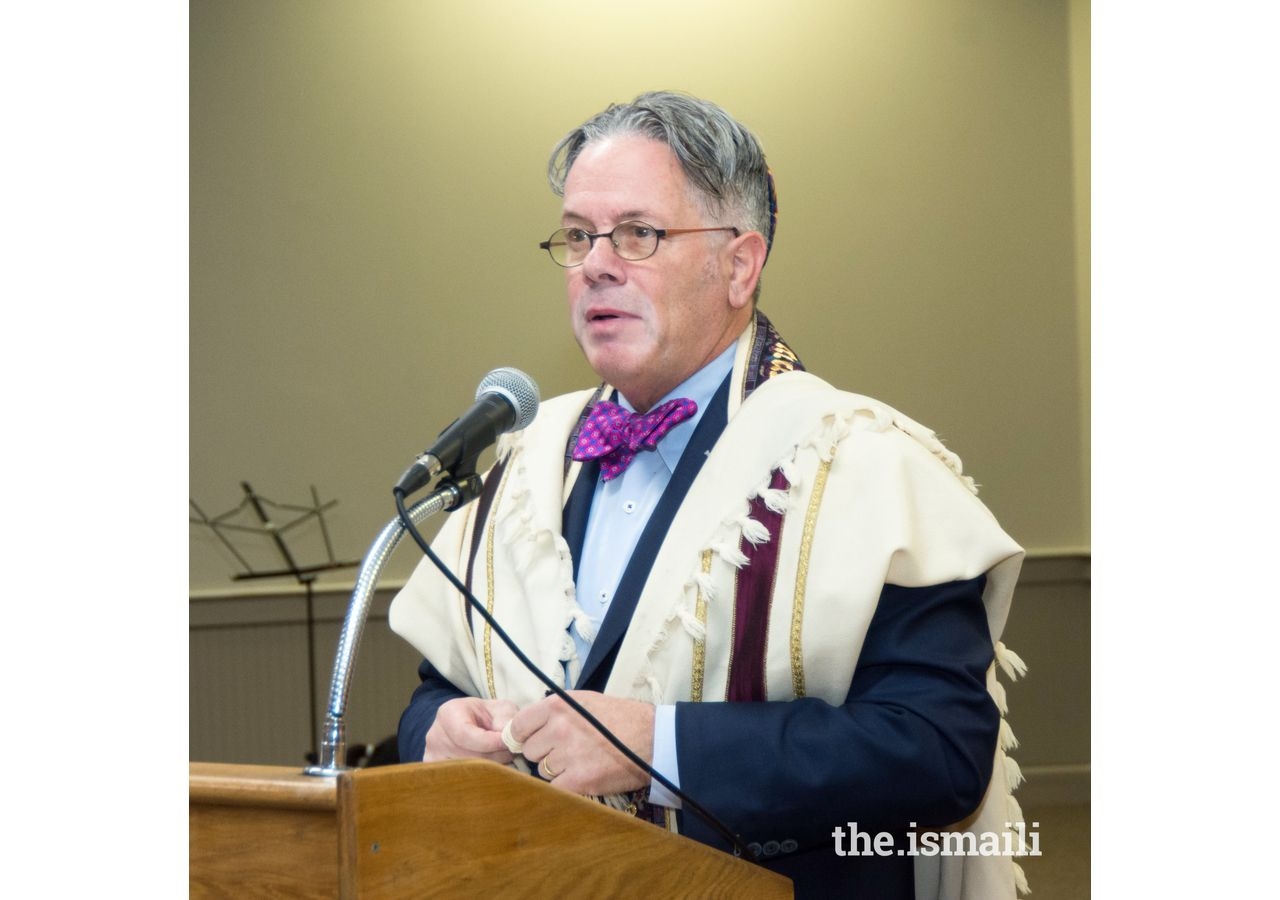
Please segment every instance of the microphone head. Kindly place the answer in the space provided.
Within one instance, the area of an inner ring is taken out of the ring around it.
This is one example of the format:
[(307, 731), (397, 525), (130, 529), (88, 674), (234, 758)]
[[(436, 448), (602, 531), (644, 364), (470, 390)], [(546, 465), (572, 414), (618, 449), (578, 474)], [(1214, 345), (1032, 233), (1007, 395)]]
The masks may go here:
[(503, 366), (488, 373), (477, 388), (476, 396), (477, 400), (487, 393), (496, 393), (506, 398), (512, 405), (516, 412), (516, 421), (509, 430), (520, 430), (528, 426), (536, 415), (539, 404), (539, 390), (533, 379), (525, 373), (517, 369)]

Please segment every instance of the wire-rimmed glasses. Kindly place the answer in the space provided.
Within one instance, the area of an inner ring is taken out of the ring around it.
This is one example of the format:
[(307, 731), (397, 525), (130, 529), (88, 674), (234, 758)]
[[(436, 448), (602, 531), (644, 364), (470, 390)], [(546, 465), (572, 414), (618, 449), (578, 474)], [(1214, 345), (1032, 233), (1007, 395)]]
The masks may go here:
[(632, 220), (620, 223), (609, 232), (601, 233), (592, 233), (580, 227), (563, 227), (553, 232), (547, 240), (540, 243), (539, 248), (546, 250), (556, 264), (567, 268), (582, 265), (597, 238), (608, 237), (619, 257), (633, 261), (643, 260), (655, 254), (662, 238), (683, 234), (716, 231), (731, 231), (736, 238), (740, 233), (738, 228), (725, 226), (719, 227), (660, 229), (641, 221)]

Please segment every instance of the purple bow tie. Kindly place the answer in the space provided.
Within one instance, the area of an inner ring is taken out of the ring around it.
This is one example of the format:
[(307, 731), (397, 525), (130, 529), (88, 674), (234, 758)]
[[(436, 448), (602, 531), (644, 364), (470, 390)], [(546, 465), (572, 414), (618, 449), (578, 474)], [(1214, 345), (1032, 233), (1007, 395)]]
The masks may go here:
[(646, 414), (629, 412), (620, 406), (608, 401), (599, 401), (582, 427), (572, 455), (573, 459), (582, 461), (600, 458), (603, 481), (608, 481), (622, 474), (640, 450), (653, 450), (661, 439), (674, 427), (694, 415), (698, 408), (694, 400), (679, 398), (665, 403)]

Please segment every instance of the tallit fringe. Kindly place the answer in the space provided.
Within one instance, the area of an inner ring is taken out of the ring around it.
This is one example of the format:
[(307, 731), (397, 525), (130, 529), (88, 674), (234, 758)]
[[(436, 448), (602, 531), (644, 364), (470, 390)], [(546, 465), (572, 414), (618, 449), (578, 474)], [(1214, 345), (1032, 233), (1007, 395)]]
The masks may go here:
[(962, 462), (959, 456), (945, 447), (944, 443), (932, 432), (928, 432), (928, 439), (921, 442), (960, 478), (973, 493), (977, 493), (976, 485), (972, 478), (964, 475)]
[(1013, 795), (1009, 795), (1006, 799), (1006, 820), (1012, 825), (1025, 822), (1024, 815), (1019, 803)]
[(643, 682), (650, 690), (651, 700), (654, 704), (659, 704), (662, 702), (663, 694), (662, 686), (656, 676), (650, 674), (644, 677)]
[(936, 433), (899, 412), (894, 418), (893, 423), (895, 427), (912, 437), (928, 450), (954, 473), (970, 493), (978, 495), (978, 487), (973, 478), (964, 474), (961, 458), (946, 447)]
[(771, 538), (768, 528), (757, 520), (744, 516), (739, 522), (742, 532), (742, 536), (754, 546), (769, 542)]
[(1007, 788), (1011, 792), (1015, 790), (1025, 780), (1019, 765), (1013, 758), (1006, 755), (1004, 758), (1004, 771)]
[(713, 544), (708, 548), (734, 568), (739, 569), (748, 564), (748, 559), (735, 542), (724, 540)]
[(523, 430), (520, 431), (504, 433), (499, 436), (495, 446), (496, 462), (504, 461), (519, 444), (519, 436), (523, 434)]
[(989, 690), (1002, 716), (1006, 716), (1008, 712), (1007, 695), (1004, 686), (994, 680)]
[(961, 458), (947, 448), (935, 432), (895, 410), (876, 404), (870, 404), (853, 410), (849, 413), (829, 416), (824, 422), (824, 427), (806, 442), (816, 448), (824, 462), (830, 461), (836, 444), (845, 437), (852, 426), (878, 432), (894, 427), (916, 440), (951, 470), (971, 493), (978, 494), (978, 486), (972, 477), (965, 475)]
[[(574, 603), (571, 608), (570, 617), (572, 623), (577, 629), (583, 640), (589, 644), (595, 640), (596, 636), (596, 631), (595, 627), (587, 613)], [(572, 645), (572, 638), (570, 642)]]
[(948, 449), (932, 430), (926, 428), (908, 417), (877, 404), (870, 404), (845, 413), (829, 414), (818, 429), (801, 443), (801, 447), (812, 447), (823, 462), (830, 462), (838, 445), (854, 427), (880, 432), (894, 427), (916, 440), (951, 470), (970, 492), (976, 495), (979, 489), (973, 478), (964, 474), (962, 460), (958, 455)]
[(646, 651), (646, 666), (638, 674), (632, 686), (635, 699), (646, 699), (644, 695), (647, 690), (649, 703), (660, 704), (665, 701), (662, 686), (654, 674), (654, 661), (677, 631), (684, 631), (694, 642), (705, 639), (705, 626), (692, 611), (694, 602), (699, 594), (710, 603), (719, 593), (710, 576), (700, 571), (685, 583), (682, 595), (666, 618)]
[(1016, 681), (1026, 673), (1027, 669), (1026, 663), (1014, 652), (1006, 647), (1003, 642), (997, 641), (995, 647), (995, 657), (1001, 668), (1012, 681)]
[(759, 494), (766, 507), (772, 512), (781, 515), (785, 515), (789, 510), (790, 493), (788, 491), (779, 489), (767, 489)]
[(691, 638), (695, 641), (706, 640), (706, 628), (704, 623), (699, 621), (695, 613), (686, 606), (680, 606), (675, 610), (675, 614)]
[[(872, 406), (863, 406), (844, 412), (826, 414), (818, 427), (797, 445), (797, 450), (811, 448), (816, 452), (820, 460), (825, 463), (831, 462), (840, 442), (844, 440), (855, 427), (872, 431), (885, 431), (894, 424), (887, 410)], [(792, 476), (792, 469), (798, 468), (793, 460), (782, 464), (783, 473), (794, 488), (798, 483)]]
[[(1008, 706), (1006, 689), (999, 681), (998, 674), (993, 667), (989, 683), (990, 693), (1001, 714), (997, 756), (998, 773), (993, 773), (993, 777), (1003, 777), (1006, 790), (1006, 823), (1017, 838), (1018, 844), (1015, 856), (1025, 856), (1028, 848), (1021, 832), (1016, 826), (1025, 825), (1025, 816), (1013, 792), (1025, 781), (1020, 765), (1006, 752), (1018, 746), (1018, 741), (1007, 721)], [(1020, 657), (998, 640), (995, 646), (995, 662), (1010, 680), (1015, 681), (1027, 673), (1027, 665)], [(1010, 859), (1017, 893), (1024, 895), (1031, 893), (1025, 874), (1019, 865)]]
[(788, 458), (778, 463), (775, 468), (781, 471), (790, 486), (785, 508), (775, 509), (770, 505), (768, 495), (772, 491), (764, 490), (759, 495), (765, 498), (766, 505), (776, 512), (785, 513), (790, 510), (794, 498), (798, 498), (803, 492), (805, 481), (805, 475), (797, 460), (796, 455), (794, 454)]
[(1016, 862), (1011, 862), (1017, 891), (1021, 894), (1031, 894), (1032, 892), (1028, 885), (1025, 874), (1021, 866)]
[(823, 417), (822, 424), (814, 434), (801, 445), (811, 447), (817, 452), (821, 462), (828, 463), (834, 459), (834, 455), (839, 443), (850, 432), (849, 419), (842, 415), (830, 414)]
[(769, 476), (749, 494), (748, 500), (759, 497), (769, 510), (779, 515), (786, 515), (791, 509), (791, 492), (795, 490), (798, 480), (802, 477), (797, 473), (793, 458), (790, 458), (774, 467), (775, 470), (781, 470), (788, 483), (788, 488), (772, 488), (772, 469)]
[(561, 642), (559, 660), (563, 663), (569, 662), (576, 658), (576, 648), (572, 637), (566, 632)]
[(720, 589), (711, 573), (707, 573), (699, 571), (691, 582), (687, 586), (695, 589), (702, 594), (703, 598), (709, 603), (717, 600), (720, 593)]
[(999, 743), (1000, 749), (1006, 751), (1018, 748), (1019, 742), (1006, 719), (1002, 717), (1000, 722), (999, 737)]

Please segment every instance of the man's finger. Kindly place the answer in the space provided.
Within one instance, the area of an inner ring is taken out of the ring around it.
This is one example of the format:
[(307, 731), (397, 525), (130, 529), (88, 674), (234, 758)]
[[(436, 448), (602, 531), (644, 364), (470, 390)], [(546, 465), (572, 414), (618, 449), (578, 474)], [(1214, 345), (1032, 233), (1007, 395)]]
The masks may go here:
[(546, 725), (552, 710), (551, 703), (557, 699), (553, 697), (538, 701), (518, 711), (511, 720), (510, 735), (518, 743), (523, 744), (527, 742), (529, 738)]

